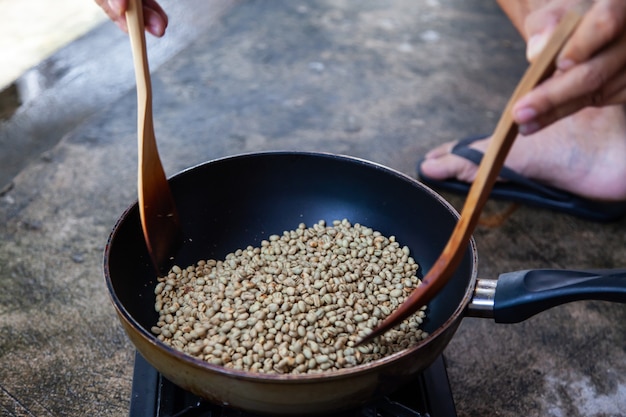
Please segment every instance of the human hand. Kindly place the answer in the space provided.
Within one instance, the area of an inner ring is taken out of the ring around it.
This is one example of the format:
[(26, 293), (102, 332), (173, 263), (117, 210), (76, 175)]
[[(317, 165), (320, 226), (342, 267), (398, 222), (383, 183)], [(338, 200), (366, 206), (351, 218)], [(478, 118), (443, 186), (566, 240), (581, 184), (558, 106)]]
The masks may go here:
[[(587, 106), (601, 107), (626, 102), (626, 0), (597, 0), (592, 5), (557, 58), (557, 70), (554, 75), (519, 100), (513, 107), (513, 116), (522, 134), (530, 134)], [(577, 0), (553, 0), (546, 6), (529, 15), (526, 21), (526, 33), (529, 37), (527, 55), (532, 60), (545, 43), (553, 31), (557, 23), (567, 10), (582, 2)]]
[[(143, 0), (143, 10), (145, 27), (147, 31), (155, 36), (160, 37), (164, 35), (168, 23), (168, 19), (167, 15), (156, 0)], [(117, 24), (123, 31), (127, 32), (125, 13), (128, 6), (128, 0), (95, 0), (97, 4), (101, 7), (111, 20)]]

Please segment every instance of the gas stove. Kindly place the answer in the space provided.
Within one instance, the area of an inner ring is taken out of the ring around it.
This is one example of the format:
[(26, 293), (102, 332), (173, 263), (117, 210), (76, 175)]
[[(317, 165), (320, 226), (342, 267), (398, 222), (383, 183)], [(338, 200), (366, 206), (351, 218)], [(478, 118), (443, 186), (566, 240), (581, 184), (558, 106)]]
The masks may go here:
[[(182, 389), (166, 379), (137, 353), (135, 359), (130, 410), (129, 417), (258, 417), (254, 414), (210, 403)], [(448, 379), (444, 356), (439, 356), (431, 366), (413, 380), (391, 395), (379, 399), (356, 409), (326, 415), (323, 417), (457, 417), (456, 411)]]

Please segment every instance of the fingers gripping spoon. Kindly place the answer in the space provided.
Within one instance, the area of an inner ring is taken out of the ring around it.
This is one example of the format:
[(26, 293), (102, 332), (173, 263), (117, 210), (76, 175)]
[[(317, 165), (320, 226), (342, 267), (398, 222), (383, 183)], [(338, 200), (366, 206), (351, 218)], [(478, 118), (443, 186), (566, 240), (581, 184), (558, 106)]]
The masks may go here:
[(166, 272), (171, 259), (182, 241), (182, 233), (175, 203), (160, 160), (153, 125), (151, 84), (147, 56), (142, 6), (141, 0), (129, 0), (126, 18), (133, 56), (137, 88), (138, 116), (138, 199), (142, 228), (147, 247), (152, 261), (158, 273)]
[(554, 60), (563, 46), (582, 18), (580, 12), (570, 11), (560, 22), (545, 48), (524, 74), (508, 103), (497, 125), (468, 194), (459, 219), (446, 246), (440, 256), (422, 280), (422, 284), (415, 289), (399, 307), (368, 335), (361, 340), (359, 344), (367, 343), (398, 324), (404, 319), (431, 301), (450, 279), (463, 258), (465, 251), (480, 217), (481, 212), (503, 165), (507, 155), (518, 133), (517, 126), (512, 119), (512, 107), (517, 100), (527, 93), (554, 71)]

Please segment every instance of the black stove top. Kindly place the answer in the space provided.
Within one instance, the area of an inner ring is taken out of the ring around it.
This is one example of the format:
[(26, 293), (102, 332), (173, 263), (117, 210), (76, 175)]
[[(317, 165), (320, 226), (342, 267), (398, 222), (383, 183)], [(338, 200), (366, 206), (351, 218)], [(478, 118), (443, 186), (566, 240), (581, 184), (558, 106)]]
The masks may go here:
[[(130, 411), (130, 417), (257, 417), (257, 415), (210, 403), (178, 387), (158, 373), (141, 355), (136, 354)], [(328, 417), (456, 417), (456, 411), (447, 374), (444, 357), (440, 356), (434, 363), (414, 380), (391, 395), (380, 399), (357, 409), (326, 415)]]

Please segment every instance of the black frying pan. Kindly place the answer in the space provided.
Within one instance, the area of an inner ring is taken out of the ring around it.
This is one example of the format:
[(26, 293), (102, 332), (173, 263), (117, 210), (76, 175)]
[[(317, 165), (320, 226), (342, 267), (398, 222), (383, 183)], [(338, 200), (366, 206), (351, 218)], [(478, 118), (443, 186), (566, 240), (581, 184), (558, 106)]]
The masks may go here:
[[(141, 354), (166, 377), (189, 391), (213, 401), (256, 412), (283, 415), (317, 414), (357, 406), (376, 396), (390, 392), (428, 366), (443, 351), (465, 315), (497, 316), (499, 310), (494, 304), (494, 295), (506, 309), (503, 321), (518, 321), (556, 304), (582, 298), (594, 298), (626, 301), (626, 274), (622, 271), (615, 277), (597, 277), (573, 272), (566, 288), (562, 288), (563, 275), (557, 272), (517, 273), (501, 291), (494, 291), (495, 281), (476, 282), (476, 247), (472, 241), (458, 270), (440, 294), (429, 304), (424, 328), (431, 336), (407, 350), (365, 365), (319, 375), (270, 375), (236, 371), (209, 364), (176, 351), (157, 340), (150, 332), (158, 317), (154, 307), (155, 275), (143, 239), (136, 203), (124, 213), (112, 232), (105, 253), (104, 267), (107, 285), (122, 325)], [(236, 249), (258, 244), (270, 235), (293, 229), (301, 222), (311, 225), (322, 219), (328, 222), (344, 218), (370, 227), (407, 245), (422, 270), (428, 270), (446, 243), (458, 217), (454, 209), (438, 195), (420, 183), (391, 169), (362, 160), (329, 154), (274, 152), (236, 156), (214, 161), (187, 170), (169, 179), (182, 222), (185, 242), (174, 262), (181, 266), (191, 265), (202, 259), (219, 259)], [(531, 292), (519, 290), (530, 282)]]

